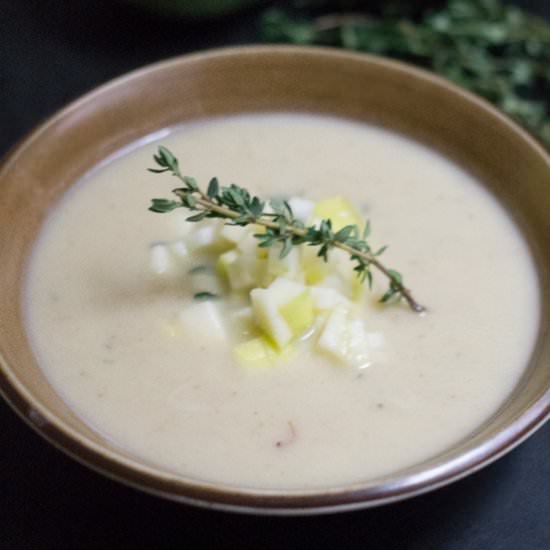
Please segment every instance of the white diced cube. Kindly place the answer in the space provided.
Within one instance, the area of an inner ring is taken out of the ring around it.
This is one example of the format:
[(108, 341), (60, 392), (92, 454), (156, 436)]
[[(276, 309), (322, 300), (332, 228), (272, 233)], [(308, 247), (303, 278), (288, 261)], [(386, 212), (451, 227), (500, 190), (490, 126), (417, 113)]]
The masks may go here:
[(224, 224), (220, 232), (219, 236), (232, 244), (236, 244), (243, 239), (245, 231), (244, 227), (235, 225)]
[(313, 201), (299, 197), (292, 197), (288, 202), (292, 210), (294, 217), (303, 222), (306, 222), (310, 217), (314, 209), (315, 205)]
[(318, 342), (319, 349), (336, 360), (340, 363), (356, 367), (366, 367), (369, 363), (368, 345), (367, 334), (365, 330), (364, 324), (361, 319), (352, 319), (350, 315), (350, 310), (344, 306), (337, 306), (330, 315), (320, 336)]
[(189, 251), (187, 246), (184, 241), (178, 240), (170, 243), (169, 248), (171, 253), (173, 257), (180, 261), (184, 261), (188, 260), (189, 255)]
[(210, 344), (215, 343), (222, 343), (227, 341), (227, 332), (218, 305), (213, 301), (192, 302), (179, 312), (179, 319), (182, 329), (191, 342), (202, 342)]
[(283, 247), (282, 243), (276, 243), (268, 249), (268, 274), (274, 277), (285, 276), (293, 279), (298, 277), (301, 272), (300, 267), (300, 255), (297, 248), (293, 247), (287, 255), (283, 258), (280, 257), (281, 252)]
[(170, 253), (167, 244), (163, 243), (156, 243), (150, 246), (150, 265), (151, 269), (155, 274), (160, 275), (166, 274), (170, 269), (172, 264), (171, 259)]
[(256, 322), (263, 331), (272, 338), (275, 343), (281, 348), (288, 344), (292, 338), (292, 331), (278, 310), (278, 304), (273, 295), (268, 289), (256, 288), (251, 291), (250, 295), (254, 317)]
[(348, 299), (340, 292), (333, 288), (318, 286), (314, 286), (309, 288), (315, 304), (315, 308), (320, 311), (333, 309), (339, 305), (349, 305), (350, 303)]

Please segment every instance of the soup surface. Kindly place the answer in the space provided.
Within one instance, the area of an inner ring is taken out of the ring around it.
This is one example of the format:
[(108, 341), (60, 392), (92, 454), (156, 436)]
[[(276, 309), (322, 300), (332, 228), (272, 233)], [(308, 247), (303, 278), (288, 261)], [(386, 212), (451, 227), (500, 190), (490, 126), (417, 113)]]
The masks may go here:
[[(355, 482), (389, 474), (435, 455), (466, 436), (491, 415), (508, 396), (525, 368), (534, 342), (538, 320), (538, 292), (535, 272), (526, 245), (499, 204), (465, 172), (430, 150), (387, 131), (354, 122), (303, 114), (255, 114), (215, 119), (185, 125), (161, 138), (129, 149), (95, 169), (68, 193), (47, 221), (30, 261), (26, 291), (26, 316), (34, 350), (51, 383), (79, 416), (116, 446), (166, 470), (191, 478), (259, 488), (312, 488)], [(262, 196), (302, 196), (317, 200), (338, 194), (346, 196), (365, 212), (372, 224), (372, 242), (390, 245), (382, 259), (402, 272), (408, 285), (429, 311), (424, 315), (413, 314), (405, 305), (377, 306), (382, 280), (366, 301), (364, 319), (368, 330), (383, 336), (383, 345), (366, 368), (342, 366), (306, 348), (271, 368), (248, 368), (233, 360), (232, 343), (211, 330), (190, 334), (177, 328), (177, 315), (194, 301), (186, 277), (157, 278), (149, 268), (151, 242), (178, 239), (183, 231), (183, 211), (160, 215), (147, 211), (151, 197), (169, 196), (176, 179), (147, 172), (159, 142), (179, 156), (181, 169), (204, 184), (215, 174), (223, 184), (235, 182)]]

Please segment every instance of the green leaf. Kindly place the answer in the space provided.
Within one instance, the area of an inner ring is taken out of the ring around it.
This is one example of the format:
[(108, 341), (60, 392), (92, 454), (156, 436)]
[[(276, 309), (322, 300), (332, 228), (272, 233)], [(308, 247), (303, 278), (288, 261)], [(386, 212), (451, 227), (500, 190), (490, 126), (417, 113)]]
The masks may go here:
[(345, 226), (335, 233), (334, 238), (334, 240), (340, 242), (344, 243), (348, 238), (354, 231), (355, 227), (354, 225), (348, 225), (346, 226)]
[(150, 172), (159, 174), (162, 173), (169, 171), (169, 169), (167, 168), (160, 169), (156, 169), (148, 168), (147, 170)]
[(191, 209), (195, 209), (196, 205), (196, 198), (191, 194), (186, 194), (186, 195), (182, 197), (182, 203), (183, 203)]
[(370, 222), (371, 221), (367, 220), (364, 227), (362, 235), (363, 239), (367, 239), (370, 236), (371, 230)]
[(402, 275), (398, 272), (397, 271), (392, 269), (389, 269), (387, 270), (391, 277), (393, 281), (397, 282), (400, 285), (402, 285)]
[(284, 201), (278, 198), (274, 198), (270, 200), (270, 205), (274, 213), (278, 216), (284, 217)]
[(373, 280), (373, 276), (371, 271), (369, 270), (371, 269), (366, 269), (366, 271), (365, 271), (368, 283), (369, 290), (372, 290)]
[(280, 259), (284, 259), (291, 251), (293, 246), (292, 239), (290, 238), (286, 238), (283, 242), (283, 246), (280, 255)]
[(264, 203), (257, 197), (254, 197), (251, 202), (250, 207), (250, 211), (252, 215), (256, 218), (258, 218), (262, 215), (264, 207)]
[(393, 289), (389, 288), (391, 289), (387, 290), (385, 294), (380, 298), (380, 302), (382, 303), (386, 303), (393, 299), (396, 295), (397, 293), (398, 292)]
[(201, 291), (203, 292), (198, 292), (194, 294), (193, 298), (196, 300), (201, 301), (216, 299), (218, 298), (218, 295), (207, 291)]
[(171, 211), (177, 208), (182, 206), (181, 203), (172, 200), (162, 199), (155, 198), (157, 199), (152, 199), (152, 203), (148, 210), (158, 213), (166, 213)]
[(218, 179), (215, 177), (210, 180), (207, 190), (207, 196), (211, 198), (213, 198), (217, 196), (219, 192), (219, 184)]
[(195, 178), (188, 176), (184, 176), (182, 179), (183, 181), (186, 185), (188, 190), (195, 192), (198, 190), (198, 184)]
[(159, 165), (169, 168), (175, 173), (179, 173), (178, 161), (176, 157), (165, 147), (161, 145), (158, 149), (158, 156), (155, 157), (155, 159)]
[(191, 216), (186, 218), (186, 221), (191, 222), (198, 222), (202, 220), (207, 216), (208, 212), (209, 211), (203, 211), (198, 214), (194, 215)]

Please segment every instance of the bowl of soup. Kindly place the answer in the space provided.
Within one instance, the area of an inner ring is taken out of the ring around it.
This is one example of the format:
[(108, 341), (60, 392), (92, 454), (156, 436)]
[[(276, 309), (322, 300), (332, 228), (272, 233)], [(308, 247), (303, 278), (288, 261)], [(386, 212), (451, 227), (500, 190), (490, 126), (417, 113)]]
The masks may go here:
[[(261, 46), (226, 49), (172, 59), (129, 74), (95, 90), (51, 118), (10, 152), (0, 172), (1, 206), (0, 389), (9, 403), (38, 433), (81, 462), (126, 484), (178, 501), (254, 513), (303, 514), (368, 507), (407, 498), (450, 483), (490, 463), (522, 441), (549, 417), (550, 407), (550, 243), (550, 164), (547, 152), (528, 135), (487, 103), (431, 74), (382, 58), (323, 49)], [(283, 254), (283, 241), (258, 248), (270, 226), (231, 226), (216, 218), (192, 222), (174, 189), (196, 184), (214, 196), (233, 184), (261, 198), (268, 222), (285, 206), (302, 228), (332, 220), (331, 240), (368, 239), (372, 258), (399, 272), (423, 312), (415, 311), (397, 293), (380, 303), (393, 281), (369, 262), (371, 274), (358, 279), (348, 250), (330, 248), (327, 262), (318, 256), (319, 247), (295, 243)], [(158, 214), (148, 210), (153, 198), (177, 199), (173, 212)], [(178, 158), (178, 173), (162, 164), (170, 153)]]

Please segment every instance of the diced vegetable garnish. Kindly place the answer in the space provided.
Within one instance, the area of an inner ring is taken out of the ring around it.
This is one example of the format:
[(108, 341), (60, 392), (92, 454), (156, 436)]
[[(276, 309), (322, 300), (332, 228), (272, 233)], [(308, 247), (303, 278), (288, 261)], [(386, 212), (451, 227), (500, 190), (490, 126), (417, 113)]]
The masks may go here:
[[(378, 333), (367, 333), (362, 319), (356, 316), (353, 301), (358, 301), (365, 287), (356, 276), (347, 252), (336, 249), (331, 249), (327, 262), (318, 256), (317, 247), (292, 247), (287, 255), (281, 258), (282, 243), (278, 242), (261, 249), (254, 235), (266, 231), (263, 226), (240, 226), (224, 225), (218, 220), (204, 222), (189, 231), (185, 239), (171, 242), (155, 243), (151, 246), (151, 269), (160, 276), (173, 270), (188, 282), (194, 300), (179, 313), (179, 323), (171, 326), (170, 333), (190, 334), (194, 340), (229, 342), (228, 331), (242, 341), (233, 348), (234, 356), (241, 364), (251, 366), (268, 366), (287, 356), (293, 346), (303, 345), (298, 340), (309, 340), (316, 350), (344, 365), (362, 367), (369, 364), (369, 348), (374, 352), (383, 345), (383, 336)], [(335, 231), (348, 224), (362, 224), (359, 214), (349, 202), (341, 197), (332, 197), (315, 204), (307, 199), (292, 198), (288, 201), (295, 216), (303, 220), (331, 218)], [(189, 257), (205, 263), (189, 267)]]
[(303, 246), (300, 251), (301, 255), (301, 264), (306, 284), (313, 285), (317, 284), (324, 280), (328, 274), (331, 266), (322, 258), (317, 255), (318, 250), (315, 247)]
[(262, 336), (244, 342), (238, 345), (234, 349), (234, 357), (242, 364), (252, 367), (267, 367), (280, 360), (287, 357), (291, 352), (291, 348), (287, 347), (282, 350), (278, 349), (267, 337)]
[(150, 246), (150, 265), (151, 269), (154, 273), (159, 275), (164, 274), (168, 272), (171, 266), (171, 260), (169, 251), (168, 247), (165, 243), (156, 243)]
[(299, 295), (284, 305), (280, 306), (279, 310), (282, 316), (285, 320), (290, 328), (293, 336), (298, 336), (302, 334), (306, 331), (311, 328), (314, 320), (314, 303), (309, 289), (306, 289)]
[(253, 255), (252, 257), (234, 249), (220, 255), (218, 261), (217, 266), (219, 273), (226, 277), (230, 287), (233, 290), (244, 290), (253, 287), (255, 283), (254, 273), (255, 269), (254, 263), (256, 259)]
[(227, 331), (223, 321), (221, 313), (217, 304), (213, 301), (197, 301), (185, 306), (179, 314), (179, 320), (183, 331), (191, 340), (199, 342), (217, 342), (221, 343), (227, 341)]
[(268, 249), (268, 258), (267, 271), (270, 276), (274, 278), (280, 276), (284, 276), (293, 279), (303, 278), (303, 277), (300, 267), (300, 254), (297, 248), (292, 248), (288, 254), (283, 258), (280, 257), (282, 249), (282, 243), (276, 243)]
[(220, 237), (225, 240), (234, 245), (243, 239), (243, 230), (242, 226), (231, 225), (229, 224), (225, 224), (220, 231)]
[(362, 319), (353, 319), (350, 314), (350, 310), (344, 306), (338, 306), (332, 311), (318, 340), (318, 346), (320, 350), (339, 362), (350, 366), (361, 367), (367, 366), (369, 362), (367, 336)]
[(188, 248), (183, 241), (175, 241), (169, 244), (169, 249), (173, 257), (180, 261), (188, 260), (189, 254)]
[(334, 288), (326, 287), (314, 287), (316, 286), (310, 288), (310, 292), (312, 297), (315, 309), (321, 311), (331, 310), (340, 305), (349, 305), (349, 300), (340, 292)]
[(288, 344), (292, 338), (292, 331), (278, 310), (278, 305), (273, 296), (267, 289), (256, 288), (251, 291), (251, 298), (254, 317), (255, 321), (261, 330), (273, 339), (276, 344), (281, 348)]
[(182, 269), (187, 265), (189, 255), (187, 247), (183, 241), (175, 241), (171, 242), (161, 242), (153, 243), (150, 248), (150, 267), (154, 274), (161, 275), (166, 274), (176, 268)]
[(314, 210), (314, 217), (317, 219), (330, 219), (332, 222), (332, 229), (336, 231), (347, 225), (351, 225), (356, 224), (360, 229), (364, 223), (356, 209), (349, 201), (342, 197), (337, 196), (322, 200), (316, 203)]
[(313, 212), (316, 204), (312, 201), (299, 197), (292, 197), (288, 202), (290, 206), (295, 217), (299, 220), (305, 223), (309, 219)]
[(219, 235), (219, 228), (217, 224), (206, 224), (198, 227), (189, 235), (188, 242), (191, 249), (196, 250), (213, 246), (218, 241)]
[(199, 224), (188, 234), (186, 242), (190, 250), (202, 252), (220, 252), (232, 247), (233, 243), (222, 237), (221, 233), (225, 226), (220, 220), (213, 220)]
[(267, 289), (256, 288), (251, 291), (252, 306), (255, 320), (260, 328), (281, 348), (285, 346), (295, 338), (299, 336), (313, 324), (313, 301), (309, 295), (309, 290), (303, 284), (281, 277), (276, 279)]
[(241, 336), (249, 336), (258, 333), (258, 329), (254, 321), (253, 313), (251, 307), (247, 306), (233, 312), (231, 315), (231, 324), (233, 332)]
[(255, 256), (258, 258), (265, 259), (268, 257), (268, 250), (264, 248), (260, 248), (258, 245), (258, 240), (254, 236), (255, 233), (265, 233), (265, 228), (258, 226), (252, 226), (251, 230), (240, 228), (243, 234), (241, 240), (237, 244), (238, 250), (248, 255)]

